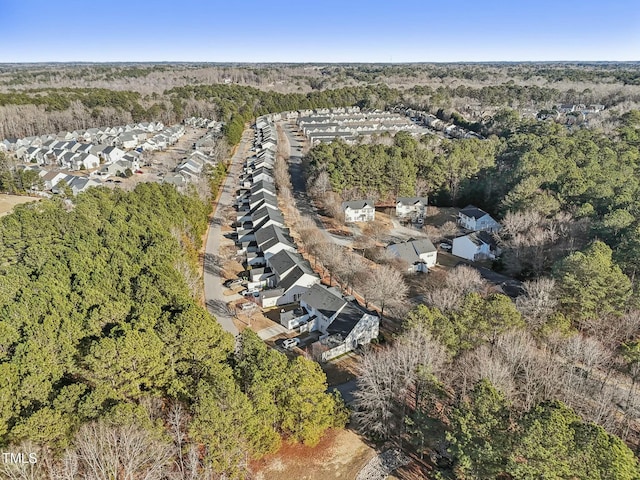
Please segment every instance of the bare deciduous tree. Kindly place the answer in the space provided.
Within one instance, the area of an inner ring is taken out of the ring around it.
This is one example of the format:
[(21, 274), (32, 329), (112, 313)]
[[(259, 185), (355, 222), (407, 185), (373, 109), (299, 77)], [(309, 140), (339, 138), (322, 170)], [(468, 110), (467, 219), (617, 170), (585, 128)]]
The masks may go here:
[(550, 278), (541, 277), (535, 280), (523, 282), (523, 286), (525, 293), (516, 299), (516, 306), (531, 328), (536, 329), (540, 328), (548, 319), (555, 310), (557, 304), (555, 281)]
[(330, 177), (327, 171), (323, 169), (319, 171), (315, 177), (310, 183), (308, 190), (311, 195), (315, 198), (319, 199), (323, 199), (327, 193), (332, 191), (332, 186), (330, 181)]
[(395, 269), (387, 266), (380, 266), (374, 270), (362, 287), (362, 292), (367, 302), (374, 302), (381, 310), (381, 314), (384, 314), (384, 306), (394, 303), (403, 301), (406, 297), (408, 292), (408, 288), (401, 273)]
[(134, 425), (118, 426), (112, 426), (102, 422), (82, 425), (76, 437), (75, 443), (81, 467), (81, 478), (93, 480), (111, 480), (117, 478), (125, 480), (136, 480), (140, 479), (151, 480), (162, 479), (173, 453), (173, 447), (157, 439), (141, 428)]
[(360, 369), (361, 374), (358, 378), (358, 388), (354, 395), (358, 407), (353, 417), (364, 430), (381, 438), (401, 435), (404, 425), (405, 413), (410, 402), (415, 404), (420, 388), (419, 384), (427, 373), (438, 376), (442, 370), (446, 356), (443, 347), (431, 338), (426, 330), (418, 328), (405, 332), (393, 346), (380, 351), (370, 351), (365, 353)]
[(477, 269), (466, 265), (458, 265), (447, 273), (446, 282), (448, 288), (453, 290), (464, 296), (470, 293), (480, 292), (486, 288), (487, 284)]

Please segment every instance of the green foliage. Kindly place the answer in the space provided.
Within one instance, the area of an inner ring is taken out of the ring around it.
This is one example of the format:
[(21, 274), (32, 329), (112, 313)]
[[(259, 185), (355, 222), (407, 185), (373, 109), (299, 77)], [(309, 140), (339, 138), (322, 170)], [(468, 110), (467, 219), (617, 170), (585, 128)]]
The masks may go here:
[[(0, 427), (0, 445), (30, 440), (63, 450), (82, 423), (94, 420), (142, 424), (156, 430), (145, 407), (150, 400), (179, 402), (188, 407), (194, 419), (188, 427), (193, 439), (200, 443), (214, 471), (233, 477), (242, 477), (247, 456), (257, 457), (278, 450), (282, 436), (314, 445), (329, 426), (343, 426), (346, 419), (338, 401), (326, 391), (326, 377), (316, 364), (305, 360), (291, 361), (266, 345), (248, 329), (242, 336), (242, 347), (234, 358), (234, 340), (190, 294), (189, 288), (176, 269), (177, 263), (195, 263), (210, 207), (193, 196), (180, 195), (172, 186), (144, 183), (128, 194), (120, 190), (92, 189), (75, 197), (71, 206), (58, 198), (20, 207), (0, 221)], [(224, 167), (213, 177), (220, 180)]]
[(637, 460), (629, 448), (618, 438), (609, 434), (601, 427), (594, 424), (586, 424), (569, 408), (558, 402), (540, 404), (520, 419), (517, 432), (514, 439), (514, 446), (507, 469), (514, 480), (523, 480), (532, 478), (601, 480), (613, 478), (624, 480), (640, 479), (640, 467)]
[(482, 169), (493, 165), (497, 143), (493, 141), (482, 141), (475, 139), (442, 142), (438, 152), (434, 153), (430, 145), (420, 142), (405, 132), (400, 132), (395, 135), (391, 147), (380, 144), (365, 144), (349, 146), (340, 141), (335, 141), (330, 144), (320, 144), (312, 149), (309, 155), (313, 175), (322, 170), (326, 170), (329, 174), (334, 191), (341, 192), (348, 190), (355, 191), (362, 196), (376, 192), (380, 197), (412, 196), (416, 194), (416, 179), (423, 181), (423, 187), (429, 194), (442, 190), (452, 198), (456, 198), (462, 181), (475, 175)]
[(457, 462), (457, 468), (469, 477), (462, 478), (497, 478), (504, 470), (511, 441), (509, 433), (510, 422), (509, 417), (510, 413), (505, 397), (487, 381), (483, 380), (476, 385), (470, 395), (470, 400), (461, 404), (451, 415), (451, 431), (447, 436), (452, 446), (452, 450)]
[(494, 294), (484, 298), (474, 292), (465, 297), (460, 308), (454, 311), (442, 312), (438, 309), (420, 305), (410, 312), (407, 318), (407, 326), (426, 326), (433, 336), (452, 354), (456, 354), (461, 351), (471, 349), (485, 343), (494, 343), (498, 335), (510, 329), (524, 327), (524, 322), (514, 303), (506, 295)]
[(503, 396), (487, 380), (483, 380), (474, 387), (467, 401), (462, 402), (451, 414), (451, 430), (447, 435), (452, 445), (451, 451), (455, 458), (458, 478), (470, 479), (509, 478), (520, 480), (539, 478), (575, 480), (598, 480), (613, 479), (636, 480), (640, 478), (640, 466), (632, 451), (619, 438), (607, 433), (602, 427), (589, 423), (585, 423), (568, 407), (558, 402), (542, 403), (521, 415), (510, 409)]
[(599, 241), (595, 241), (582, 252), (575, 252), (557, 264), (554, 274), (558, 282), (560, 303), (565, 312), (572, 318), (578, 321), (598, 319), (610, 314), (619, 315), (627, 308), (627, 303), (631, 296), (631, 283), (629, 279), (612, 260), (612, 251), (608, 246)]
[(320, 367), (316, 362), (299, 357), (288, 364), (285, 383), (278, 395), (278, 401), (281, 406), (281, 427), (283, 431), (296, 441), (300, 441), (309, 446), (315, 446), (327, 428), (334, 427), (343, 427), (346, 422), (346, 416), (338, 398), (325, 393), (327, 388), (325, 376)]

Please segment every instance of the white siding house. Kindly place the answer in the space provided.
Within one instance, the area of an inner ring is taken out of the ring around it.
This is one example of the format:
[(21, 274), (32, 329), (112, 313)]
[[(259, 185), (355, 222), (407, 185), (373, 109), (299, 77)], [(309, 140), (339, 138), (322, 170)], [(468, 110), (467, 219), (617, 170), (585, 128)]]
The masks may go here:
[(367, 222), (375, 220), (375, 210), (374, 203), (366, 200), (360, 200), (358, 201), (350, 201), (342, 203), (342, 209), (344, 213), (346, 223), (359, 222)]
[(416, 218), (422, 218), (425, 216), (427, 207), (427, 197), (398, 197), (396, 203), (396, 216), (399, 218), (405, 218), (409, 217)]
[(419, 240), (413, 240), (401, 243), (391, 244), (386, 247), (387, 251), (407, 263), (409, 272), (426, 272), (437, 264), (437, 250), (433, 244), (429, 239), (421, 239)]
[(500, 253), (495, 240), (490, 233), (482, 231), (480, 232), (474, 232), (470, 234), (455, 238), (452, 244), (452, 254), (459, 257), (474, 261), (486, 259), (495, 259)]
[(476, 231), (480, 231), (497, 232), (501, 227), (499, 223), (495, 220), (486, 212), (472, 205), (469, 205), (460, 211), (458, 217), (458, 224), (467, 230)]

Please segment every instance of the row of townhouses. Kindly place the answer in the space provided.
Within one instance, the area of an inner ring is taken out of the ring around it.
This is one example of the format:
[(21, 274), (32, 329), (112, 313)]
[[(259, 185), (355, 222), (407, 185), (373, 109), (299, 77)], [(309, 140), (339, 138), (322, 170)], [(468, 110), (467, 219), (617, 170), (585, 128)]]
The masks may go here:
[(311, 346), (317, 359), (326, 361), (369, 342), (378, 336), (379, 318), (359, 305), (352, 297), (346, 297), (338, 290), (322, 286), (320, 277), (314, 272), (309, 262), (301, 256), (285, 225), (283, 215), (278, 206), (273, 172), (277, 146), (277, 135), (274, 123), (267, 117), (259, 117), (256, 122), (253, 155), (247, 159), (239, 180), (239, 194), (236, 199), (237, 207), (236, 229), (238, 253), (244, 256), (248, 274), (248, 291), (257, 291), (256, 301), (264, 308), (280, 308), (280, 323), (288, 329), (303, 332), (319, 331), (319, 340)]
[(483, 137), (477, 133), (454, 124), (440, 119), (434, 115), (424, 111), (420, 111), (412, 109), (406, 109), (404, 111), (405, 115), (411, 118), (420, 125), (439, 132), (442, 132), (445, 136), (453, 138), (466, 139), (470, 138), (483, 139)]
[(312, 144), (323, 142), (331, 142), (337, 137), (347, 142), (351, 142), (362, 136), (369, 136), (388, 132), (394, 134), (400, 131), (406, 131), (418, 134), (426, 133), (426, 129), (396, 113), (379, 111), (355, 112), (338, 112), (332, 110), (326, 113), (315, 112), (309, 116), (301, 115), (297, 118), (297, 124), (300, 129), (309, 139)]

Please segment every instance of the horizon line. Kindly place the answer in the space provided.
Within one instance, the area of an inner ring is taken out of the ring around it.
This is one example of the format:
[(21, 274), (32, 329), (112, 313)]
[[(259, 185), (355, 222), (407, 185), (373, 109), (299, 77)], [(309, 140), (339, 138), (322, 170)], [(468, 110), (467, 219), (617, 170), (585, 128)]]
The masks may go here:
[(197, 60), (106, 60), (102, 61), (88, 60), (20, 61), (0, 61), (0, 65), (45, 65), (49, 64), (62, 65), (78, 64), (95, 65), (128, 64), (200, 64), (223, 65), (427, 65), (438, 64), (442, 65), (459, 64), (557, 64), (627, 64), (640, 63), (640, 59), (636, 60), (462, 60), (440, 61), (322, 61), (219, 61)]

